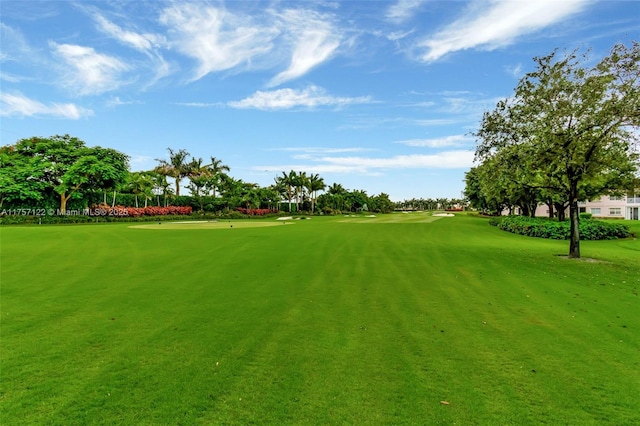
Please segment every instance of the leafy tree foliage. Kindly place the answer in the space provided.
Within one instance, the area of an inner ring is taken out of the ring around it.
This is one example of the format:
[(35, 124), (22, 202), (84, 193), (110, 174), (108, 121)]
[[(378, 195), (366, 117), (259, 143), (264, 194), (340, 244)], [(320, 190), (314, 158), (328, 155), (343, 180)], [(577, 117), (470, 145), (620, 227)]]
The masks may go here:
[(482, 162), (471, 178), (479, 177), (482, 184), (482, 195), (487, 199), (522, 205), (543, 202), (559, 205), (569, 204), (571, 233), (569, 257), (580, 257), (579, 219), (578, 200), (589, 199), (624, 187), (633, 180), (638, 170), (638, 156), (634, 149), (634, 141), (640, 121), (640, 45), (635, 41), (630, 47), (615, 45), (609, 55), (594, 66), (588, 67), (589, 57), (575, 51), (561, 55), (556, 51), (547, 56), (535, 58), (536, 68), (519, 82), (513, 97), (499, 102), (494, 110), (484, 114), (479, 130), (475, 134), (478, 140), (476, 159)]
[[(66, 210), (66, 206), (69, 199), (87, 192), (96, 191), (106, 188), (114, 188), (126, 180), (128, 169), (128, 156), (113, 149), (97, 147), (87, 147), (84, 141), (68, 135), (61, 136), (57, 135), (49, 138), (42, 138), (36, 137), (20, 140), (15, 145), (3, 148), (3, 151), (9, 151), (16, 156), (23, 157), (17, 163), (13, 163), (17, 173), (30, 174), (28, 180), (34, 181), (30, 188), (53, 192), (59, 197), (59, 210), (63, 215)], [(23, 186), (23, 195), (27, 195), (25, 187)], [(15, 188), (13, 194), (17, 194)]]

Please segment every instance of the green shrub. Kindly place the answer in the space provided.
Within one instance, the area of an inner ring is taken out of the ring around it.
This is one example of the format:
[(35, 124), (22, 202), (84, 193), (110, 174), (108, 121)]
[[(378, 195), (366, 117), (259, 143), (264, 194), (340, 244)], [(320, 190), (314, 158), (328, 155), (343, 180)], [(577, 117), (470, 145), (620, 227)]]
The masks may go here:
[(503, 218), (508, 217), (506, 216), (493, 216), (491, 217), (490, 218), (488, 222), (490, 226), (498, 226)]
[[(497, 218), (490, 218), (489, 224), (497, 227), (502, 230), (516, 234), (542, 238), (555, 239), (570, 239), (570, 221), (561, 222), (544, 218), (532, 218), (521, 216), (504, 216)], [(626, 238), (630, 236), (630, 232), (627, 225), (619, 223), (612, 223), (596, 220), (589, 220), (585, 219), (580, 221), (580, 239), (585, 240), (600, 240), (622, 238)]]
[(580, 220), (587, 220), (592, 219), (593, 215), (590, 213), (580, 213), (579, 216)]

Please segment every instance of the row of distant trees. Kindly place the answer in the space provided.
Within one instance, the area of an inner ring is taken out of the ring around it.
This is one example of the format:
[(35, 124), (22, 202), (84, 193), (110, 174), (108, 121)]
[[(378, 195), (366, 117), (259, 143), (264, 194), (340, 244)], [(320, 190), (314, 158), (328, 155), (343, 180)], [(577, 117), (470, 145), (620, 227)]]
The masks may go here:
[[(396, 207), (385, 192), (372, 197), (362, 190), (349, 190), (337, 183), (327, 186), (321, 176), (301, 171), (284, 172), (275, 177), (273, 185), (263, 187), (230, 176), (230, 168), (218, 158), (212, 157), (207, 161), (192, 156), (184, 149), (168, 149), (168, 160), (157, 159), (158, 165), (151, 170), (130, 172), (127, 155), (112, 149), (97, 147), (88, 147), (84, 141), (68, 135), (58, 135), (47, 138), (35, 137), (19, 140), (16, 144), (0, 147), (0, 209), (29, 207), (54, 208), (62, 214), (69, 208), (85, 208), (93, 204), (120, 205), (134, 207), (188, 205), (201, 212), (229, 211), (238, 208), (280, 210), (291, 212), (305, 211), (310, 213), (366, 210), (389, 213)], [(181, 195), (181, 188), (190, 191), (188, 196)]]
[(585, 55), (575, 51), (561, 55), (555, 52), (547, 56), (535, 58), (536, 68), (519, 82), (513, 96), (499, 102), (494, 110), (485, 112), (478, 131), (474, 134), (477, 138), (476, 161), (480, 164), (467, 172), (465, 195), (471, 206), (484, 211), (499, 212), (517, 205), (524, 214), (533, 216), (538, 204), (547, 204), (551, 215), (557, 214), (561, 221), (568, 206), (571, 225), (570, 257), (580, 257), (579, 234), (579, 200), (593, 199), (604, 194), (618, 194), (639, 187), (638, 129), (640, 125), (640, 45), (634, 41), (631, 46), (615, 45), (609, 55), (595, 64)]

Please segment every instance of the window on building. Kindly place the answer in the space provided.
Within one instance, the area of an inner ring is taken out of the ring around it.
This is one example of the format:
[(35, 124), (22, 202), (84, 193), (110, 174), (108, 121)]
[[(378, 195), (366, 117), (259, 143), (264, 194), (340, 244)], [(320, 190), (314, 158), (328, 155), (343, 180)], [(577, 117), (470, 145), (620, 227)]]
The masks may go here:
[(609, 208), (609, 215), (612, 216), (618, 216), (622, 214), (621, 209), (622, 208)]
[(601, 213), (601, 208), (590, 208), (590, 213), (593, 215), (600, 215)]
[(579, 207), (579, 213), (586, 213), (586, 207)]
[(609, 196), (609, 200), (612, 201), (622, 201), (623, 197), (619, 196), (615, 196), (611, 195), (613, 196)]

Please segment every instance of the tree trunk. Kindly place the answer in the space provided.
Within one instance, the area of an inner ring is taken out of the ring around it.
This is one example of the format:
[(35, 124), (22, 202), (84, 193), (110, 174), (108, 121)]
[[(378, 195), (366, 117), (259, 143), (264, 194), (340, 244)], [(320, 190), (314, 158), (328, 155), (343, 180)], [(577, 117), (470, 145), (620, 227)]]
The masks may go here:
[(116, 199), (116, 190), (114, 190), (113, 193), (112, 203), (111, 207), (113, 208), (115, 207)]
[(71, 195), (67, 196), (63, 193), (61, 194), (60, 195), (60, 208), (59, 210), (61, 215), (67, 214), (66, 213), (66, 204)]
[(569, 258), (580, 258), (580, 247), (579, 224), (579, 216), (578, 197), (577, 182), (571, 182), (570, 187), (570, 241)]
[(567, 205), (563, 202), (561, 203), (554, 203), (555, 208), (557, 212), (558, 217), (558, 221), (563, 222), (566, 220), (566, 210), (565, 212)]
[(554, 205), (552, 201), (549, 201), (546, 203), (548, 207), (548, 215), (549, 219), (553, 219), (555, 217), (554, 212)]

